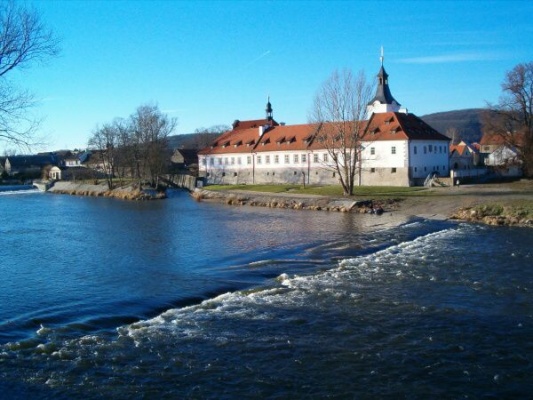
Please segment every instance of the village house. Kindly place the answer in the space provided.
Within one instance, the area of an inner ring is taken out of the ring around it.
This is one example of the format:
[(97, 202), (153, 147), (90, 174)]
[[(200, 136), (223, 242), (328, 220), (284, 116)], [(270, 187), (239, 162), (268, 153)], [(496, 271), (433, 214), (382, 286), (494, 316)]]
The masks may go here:
[[(522, 176), (522, 165), (517, 148), (500, 135), (491, 133), (485, 132), (480, 141), (480, 152), (484, 160), (485, 165), (498, 175), (504, 177), (518, 177)], [(521, 138), (517, 136), (518, 143), (520, 142)]]
[(50, 166), (57, 165), (58, 161), (57, 157), (52, 154), (48, 154), (44, 155), (22, 155), (8, 156), (5, 161), (4, 168), (5, 172), (10, 176), (23, 176), (27, 178), (40, 178), (45, 167)]
[(462, 141), (457, 144), (450, 144), (450, 150), (449, 148), (450, 158), (450, 168), (457, 171), (460, 170), (470, 170), (479, 167), (481, 163), (479, 152), (480, 145), (476, 143), (470, 144)]
[[(208, 183), (223, 184), (278, 184), (289, 183), (322, 184), (338, 184), (338, 177), (332, 168), (332, 158), (318, 135), (325, 126), (318, 124), (285, 125), (274, 121), (272, 106), (268, 100), (265, 119), (246, 121), (235, 121), (233, 129), (220, 135), (212, 144), (199, 152), (199, 173)], [(429, 175), (449, 176), (449, 138), (439, 133), (419, 118), (403, 109), (391, 94), (382, 58), (376, 94), (368, 106), (368, 118), (363, 124), (359, 151), (357, 185), (407, 186), (422, 185)]]

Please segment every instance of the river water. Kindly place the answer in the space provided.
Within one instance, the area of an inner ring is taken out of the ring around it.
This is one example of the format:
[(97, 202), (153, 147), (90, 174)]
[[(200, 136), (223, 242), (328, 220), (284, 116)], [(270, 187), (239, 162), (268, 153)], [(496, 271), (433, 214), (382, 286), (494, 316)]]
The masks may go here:
[(0, 192), (0, 394), (4, 399), (125, 399), (360, 398), (364, 399), (389, 398), (527, 398), (533, 391), (533, 229), (479, 226), (445, 221), (405, 220), (395, 214), (379, 216), (241, 207), (193, 201), (186, 192), (172, 191), (166, 201), (128, 202), (112, 199), (47, 194), (29, 190)]

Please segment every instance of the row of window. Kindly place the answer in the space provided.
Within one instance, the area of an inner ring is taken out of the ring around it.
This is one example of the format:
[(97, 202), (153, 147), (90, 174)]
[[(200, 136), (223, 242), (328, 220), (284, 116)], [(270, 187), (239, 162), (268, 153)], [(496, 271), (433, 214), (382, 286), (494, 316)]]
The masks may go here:
[[(220, 165), (242, 165), (242, 157), (209, 157), (209, 166)], [(257, 155), (257, 163), (258, 165), (275, 163), (276, 164), (280, 164), (280, 155), (276, 154), (277, 155)], [(446, 153), (446, 146), (428, 145), (423, 147), (424, 154), (431, 153)], [(306, 163), (308, 161), (307, 154), (292, 154), (292, 164)], [(312, 154), (314, 163), (328, 163), (328, 153), (322, 153), (322, 156), (318, 153)], [(291, 155), (287, 154), (284, 154), (284, 164), (291, 164)], [(397, 150), (396, 146), (391, 146), (390, 150), (392, 155), (397, 155)], [(246, 156), (246, 165), (252, 165), (252, 156)], [(370, 155), (376, 155), (376, 147), (370, 147)], [(417, 154), (417, 146), (413, 147), (414, 154)], [(203, 158), (203, 165), (206, 166), (206, 160)]]
[[(428, 145), (427, 146), (423, 146), (423, 153), (425, 154), (434, 152), (435, 154), (440, 153), (446, 153), (446, 146)], [(397, 151), (396, 146), (391, 146), (391, 154), (393, 155), (397, 154)], [(376, 152), (376, 151), (375, 147), (370, 147), (370, 154), (375, 156)], [(414, 154), (417, 154), (418, 148), (417, 150), (417, 145), (413, 147)]]
[[(209, 157), (209, 166), (220, 165), (242, 165), (242, 157)], [(291, 164), (291, 158), (293, 164), (301, 164), (307, 163), (308, 159), (307, 154), (292, 154), (294, 155), (285, 154), (283, 159), (285, 164)], [(275, 155), (257, 155), (256, 160), (258, 165), (275, 163), (273, 164), (280, 164), (280, 155)], [(321, 158), (318, 153), (314, 153), (312, 159), (314, 163), (321, 163), (319, 162), (328, 163), (329, 158), (327, 153), (323, 153)], [(252, 165), (252, 156), (246, 156), (246, 165)], [(206, 160), (205, 157), (202, 161), (204, 167), (206, 164)]]
[[(446, 148), (446, 146), (428, 145), (427, 146), (423, 146), (423, 154), (432, 153), (436, 153), (434, 154), (441, 153), (441, 154), (446, 153), (447, 146)], [(413, 147), (414, 154), (417, 154), (417, 145)]]

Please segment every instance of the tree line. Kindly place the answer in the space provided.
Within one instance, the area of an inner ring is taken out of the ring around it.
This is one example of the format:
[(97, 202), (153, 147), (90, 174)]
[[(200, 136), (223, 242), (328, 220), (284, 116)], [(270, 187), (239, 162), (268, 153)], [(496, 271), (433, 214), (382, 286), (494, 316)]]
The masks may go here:
[(174, 130), (177, 124), (177, 118), (170, 118), (161, 112), (157, 105), (140, 105), (134, 113), (127, 118), (117, 118), (111, 122), (102, 125), (96, 128), (88, 142), (89, 149), (93, 151), (92, 157), (96, 157), (110, 189), (114, 188), (114, 179), (122, 180), (129, 178), (140, 181), (148, 181), (152, 187), (157, 187), (159, 183), (159, 176), (167, 171), (167, 167), (171, 156), (168, 144), (168, 137)]

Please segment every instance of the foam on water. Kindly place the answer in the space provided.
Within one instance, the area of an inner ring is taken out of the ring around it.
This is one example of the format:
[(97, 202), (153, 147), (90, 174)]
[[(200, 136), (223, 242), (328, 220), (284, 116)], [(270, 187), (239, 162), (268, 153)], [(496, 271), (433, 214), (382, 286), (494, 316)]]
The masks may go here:
[[(503, 347), (497, 328), (484, 333), (488, 311), (495, 312), (494, 303), (485, 303), (484, 290), (494, 299), (502, 287), (493, 287), (498, 278), (487, 282), (469, 270), (469, 265), (454, 260), (463, 260), (466, 242), (473, 233), (488, 229), (460, 224), (398, 243), (389, 242), (387, 246), (371, 253), (322, 264), (331, 266), (327, 270), (309, 273), (281, 273), (261, 287), (224, 293), (190, 306), (169, 309), (152, 318), (119, 327), (113, 335), (96, 334), (66, 340), (56, 336), (56, 332), (46, 326), (39, 328), (37, 337), (23, 344), (4, 346), (0, 349), (0, 362), (25, 356), (42, 366), (28, 378), (51, 388), (82, 387), (97, 397), (125, 397), (141, 393), (151, 381), (154, 386), (161, 382), (164, 371), (169, 382), (177, 382), (192, 392), (173, 392), (174, 397), (207, 397), (216, 393), (237, 397), (254, 387), (256, 397), (281, 397), (305, 393), (306, 387), (286, 383), (310, 380), (302, 384), (328, 382), (313, 393), (317, 398), (331, 392), (349, 397), (350, 390), (376, 397), (391, 395), (411, 386), (423, 397), (439, 397), (452, 382), (459, 382), (469, 388), (482, 385), (486, 379), (502, 384), (509, 376), (498, 369), (492, 346), (496, 338)], [(261, 268), (273, 264), (290, 265), (298, 259), (252, 261), (248, 267)], [(526, 362), (505, 349), (497, 356), (518, 363)], [(529, 322), (520, 320), (507, 330), (522, 329)], [(525, 282), (516, 292), (515, 296), (529, 292)], [(517, 258), (530, 255), (515, 249), (510, 252)], [(231, 389), (219, 387), (217, 382), (225, 382)], [(416, 230), (418, 226), (411, 224), (402, 228)], [(464, 294), (471, 289), (475, 294), (470, 298)], [(332, 243), (334, 249), (344, 246)], [(461, 290), (450, 289), (460, 285)]]

